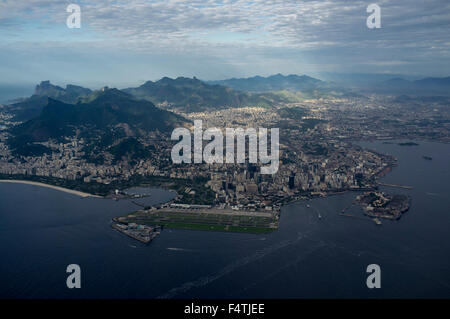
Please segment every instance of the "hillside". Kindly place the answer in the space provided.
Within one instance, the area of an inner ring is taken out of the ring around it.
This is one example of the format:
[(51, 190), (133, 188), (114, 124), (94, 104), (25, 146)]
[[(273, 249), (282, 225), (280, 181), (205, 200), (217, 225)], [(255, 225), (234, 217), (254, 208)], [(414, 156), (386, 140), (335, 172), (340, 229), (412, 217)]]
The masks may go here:
[(125, 89), (123, 91), (133, 95), (137, 98), (147, 100), (157, 104), (166, 103), (189, 112), (230, 107), (258, 106), (267, 107), (282, 101), (279, 96), (273, 95), (252, 94), (245, 92), (241, 92), (221, 85), (213, 84), (209, 84), (195, 78), (191, 78), (179, 77), (175, 79), (165, 77), (160, 80), (155, 82), (149, 81), (138, 87)]
[(220, 85), (232, 88), (236, 90), (239, 90), (251, 92), (263, 92), (287, 90), (292, 91), (310, 91), (325, 87), (326, 83), (318, 79), (304, 75), (291, 75), (285, 76), (281, 74), (278, 74), (267, 77), (256, 76), (247, 78), (235, 78), (217, 81), (212, 81), (208, 83)]
[[(29, 120), (11, 129), (13, 137), (8, 140), (12, 150), (21, 155), (28, 153), (24, 145), (32, 146), (36, 142), (42, 142), (51, 139), (62, 141), (66, 138), (77, 134), (88, 140), (95, 139), (101, 141), (101, 147), (106, 148), (117, 142), (121, 138), (127, 136), (139, 136), (146, 132), (157, 131), (168, 132), (179, 126), (187, 125), (188, 121), (182, 117), (171, 112), (159, 109), (148, 101), (137, 100), (128, 94), (116, 89), (106, 89), (96, 93), (97, 97), (88, 103), (69, 104), (50, 98), (38, 117)], [(137, 145), (132, 145), (135, 150)]]
[(80, 98), (85, 97), (93, 92), (89, 89), (74, 85), (68, 84), (65, 89), (61, 87), (51, 84), (50, 81), (42, 81), (40, 84), (36, 85), (34, 94), (32, 96), (21, 101), (10, 105), (9, 110), (15, 115), (14, 119), (17, 121), (25, 121), (38, 116), (41, 112), (45, 105), (47, 105), (49, 98), (63, 102), (73, 104), (78, 102)]

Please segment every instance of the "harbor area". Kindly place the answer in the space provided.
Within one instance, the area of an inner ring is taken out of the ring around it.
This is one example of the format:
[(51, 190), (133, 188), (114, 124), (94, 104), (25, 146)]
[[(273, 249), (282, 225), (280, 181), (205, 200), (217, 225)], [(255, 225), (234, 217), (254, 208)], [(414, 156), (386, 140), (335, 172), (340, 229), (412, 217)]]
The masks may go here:
[(150, 243), (154, 238), (160, 234), (161, 227), (157, 226), (152, 226), (144, 225), (133, 223), (125, 223), (117, 222), (114, 218), (113, 222), (112, 227), (118, 231), (128, 236), (145, 244)]

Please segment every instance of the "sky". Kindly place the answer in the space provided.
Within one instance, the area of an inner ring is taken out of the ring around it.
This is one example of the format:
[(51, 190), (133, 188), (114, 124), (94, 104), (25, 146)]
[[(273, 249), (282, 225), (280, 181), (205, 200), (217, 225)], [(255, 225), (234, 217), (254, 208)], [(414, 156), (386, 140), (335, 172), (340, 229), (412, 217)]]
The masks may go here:
[[(217, 80), (235, 77), (264, 76), (278, 73), (318, 75), (325, 72), (338, 73), (378, 73), (432, 76), (450, 76), (450, 1), (446, 0), (375, 0), (365, 1), (343, 0), (339, 1), (239, 0), (206, 1), (158, 0), (0, 0), (0, 83), (37, 83), (45, 79), (61, 85), (69, 83), (93, 87), (109, 86), (124, 87), (137, 85), (149, 80), (156, 80), (162, 77), (193, 76), (205, 80)], [(368, 29), (366, 7), (373, 2), (381, 8), (381, 28)], [(70, 14), (66, 10), (71, 3), (81, 7), (81, 28), (67, 28), (66, 21)]]

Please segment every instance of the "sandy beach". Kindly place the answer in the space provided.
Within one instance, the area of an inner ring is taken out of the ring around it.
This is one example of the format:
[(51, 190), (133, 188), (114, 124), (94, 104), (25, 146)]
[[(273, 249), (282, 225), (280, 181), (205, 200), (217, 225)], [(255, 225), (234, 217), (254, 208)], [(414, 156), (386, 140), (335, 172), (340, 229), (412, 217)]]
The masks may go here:
[(65, 188), (57, 186), (46, 184), (38, 182), (23, 180), (0, 180), (0, 182), (7, 183), (18, 183), (34, 185), (44, 187), (51, 188), (56, 190), (61, 191), (83, 197), (90, 197), (103, 198), (100, 196), (91, 194), (78, 191)]

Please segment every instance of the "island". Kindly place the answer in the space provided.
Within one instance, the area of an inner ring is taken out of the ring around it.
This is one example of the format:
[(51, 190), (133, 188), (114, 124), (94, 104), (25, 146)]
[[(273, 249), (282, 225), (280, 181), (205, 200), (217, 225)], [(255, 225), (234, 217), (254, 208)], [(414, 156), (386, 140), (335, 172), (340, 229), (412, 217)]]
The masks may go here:
[(125, 223), (119, 222), (114, 218), (111, 227), (126, 235), (145, 244), (150, 243), (156, 236), (160, 234), (160, 227), (151, 227), (146, 225), (142, 225), (134, 223)]
[(402, 215), (405, 212), (409, 209), (410, 205), (410, 198), (406, 195), (401, 194), (389, 195), (382, 192), (376, 191), (370, 191), (356, 197), (355, 201), (360, 204), (363, 208), (364, 214), (371, 217), (376, 218), (382, 218), (394, 220), (398, 220)]

